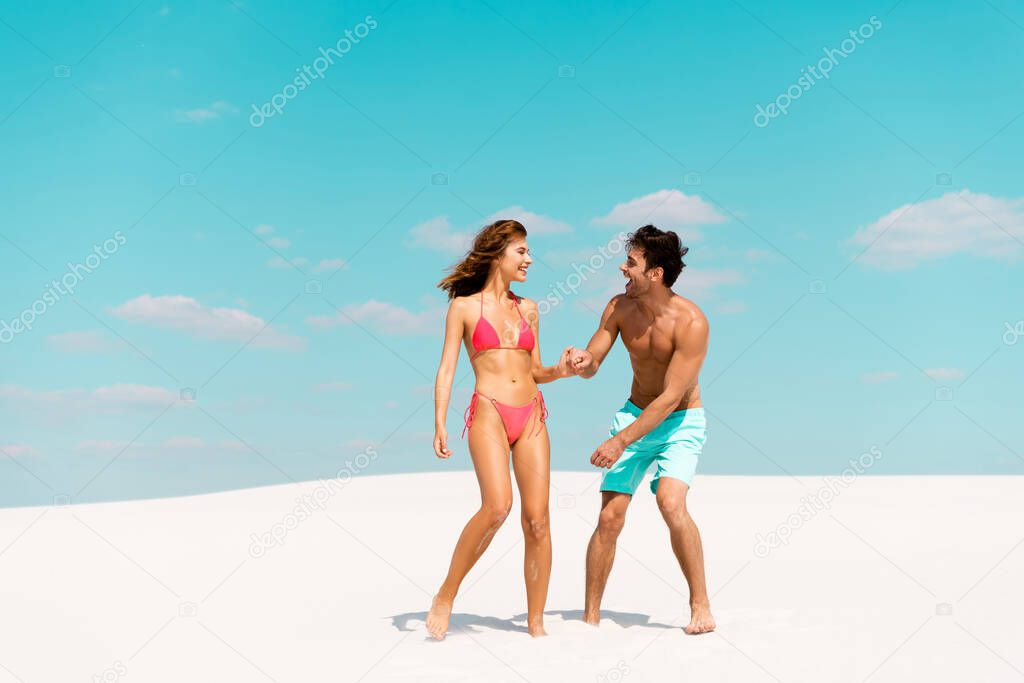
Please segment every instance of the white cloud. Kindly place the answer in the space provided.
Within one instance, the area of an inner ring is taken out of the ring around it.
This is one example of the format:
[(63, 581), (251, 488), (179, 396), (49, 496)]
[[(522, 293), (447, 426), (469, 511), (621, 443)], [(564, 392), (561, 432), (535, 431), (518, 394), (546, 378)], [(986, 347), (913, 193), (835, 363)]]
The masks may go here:
[(275, 269), (289, 269), (295, 267), (301, 267), (308, 264), (308, 260), (304, 257), (299, 256), (288, 259), (280, 256), (276, 256), (269, 259), (267, 263), (268, 267)]
[(171, 9), (170, 7), (165, 5), (166, 6), (162, 6), (158, 12), (159, 16), (167, 16), (171, 13)]
[(744, 251), (744, 257), (746, 261), (753, 263), (776, 259), (777, 255), (776, 252), (757, 248), (752, 248)]
[(334, 259), (322, 259), (314, 268), (314, 272), (335, 271), (344, 268), (347, 264), (345, 260), (340, 258)]
[(260, 224), (255, 229), (255, 233), (259, 235), (263, 235), (270, 234), (274, 232), (274, 226), (267, 224)]
[(215, 101), (208, 107), (201, 107), (189, 110), (176, 110), (175, 117), (178, 122), (189, 123), (200, 123), (211, 120), (218, 119), (225, 115), (238, 113), (238, 109), (229, 103), (224, 101)]
[(13, 443), (0, 445), (0, 452), (4, 453), (9, 456), (14, 458), (25, 457), (34, 457), (40, 454), (39, 450), (34, 447), (25, 444)]
[(898, 207), (867, 226), (858, 230), (849, 240), (851, 244), (868, 248), (858, 260), (867, 265), (887, 269), (910, 268), (924, 261), (963, 252), (990, 258), (1004, 258), (1020, 254), (1024, 233), (1024, 199), (1010, 199), (972, 192), (966, 189), (959, 192), (951, 192), (937, 198)]
[(674, 290), (689, 298), (708, 296), (715, 288), (727, 285), (735, 285), (745, 282), (745, 278), (739, 271), (732, 269), (704, 269), (687, 266), (682, 272), (673, 286)]
[(46, 341), (49, 347), (58, 352), (72, 354), (80, 354), (101, 353), (113, 351), (123, 346), (121, 342), (115, 342), (100, 332), (94, 331), (71, 331), (47, 336)]
[(732, 300), (728, 301), (725, 301), (717, 305), (716, 310), (722, 314), (738, 314), (746, 311), (747, 307), (745, 302), (736, 300)]
[(427, 334), (441, 331), (443, 327), (444, 311), (440, 309), (414, 312), (397, 305), (372, 299), (363, 303), (343, 306), (336, 314), (306, 317), (306, 322), (313, 327), (319, 329), (327, 329), (341, 325), (360, 324), (385, 333), (403, 335)]
[(518, 205), (514, 205), (500, 210), (483, 219), (482, 224), (484, 225), (492, 223), (500, 219), (508, 219), (515, 220), (523, 224), (529, 235), (536, 235), (555, 234), (571, 232), (572, 228), (569, 224), (550, 217), (531, 212)]
[[(700, 304), (717, 297), (719, 288), (742, 284), (747, 281), (740, 271), (732, 269), (718, 269), (702, 268), (696, 269), (692, 266), (687, 266), (673, 285), (673, 290), (681, 295), (695, 300)], [(624, 292), (625, 279), (617, 267), (607, 266), (603, 269), (588, 275), (576, 292), (578, 305), (585, 310), (599, 313), (613, 296)], [(740, 302), (720, 302), (722, 313), (734, 313), (744, 310), (736, 306), (745, 306)], [(570, 289), (569, 299), (574, 298)]]
[(238, 452), (250, 450), (241, 441), (230, 439), (222, 440), (216, 443), (211, 443), (200, 437), (190, 436), (174, 436), (166, 439), (159, 443), (150, 444), (113, 439), (89, 439), (78, 442), (71, 448), (74, 452), (84, 455), (100, 455), (109, 456), (120, 453), (127, 455), (172, 456), (190, 452), (211, 455), (224, 452)]
[(162, 329), (172, 329), (185, 332), (196, 338), (212, 340), (250, 343), (253, 347), (294, 351), (305, 348), (305, 340), (278, 330), (259, 317), (237, 308), (218, 308), (204, 306), (194, 299), (183, 295), (153, 296), (144, 294), (108, 310), (111, 314), (124, 319)]
[(956, 368), (926, 368), (924, 371), (927, 376), (937, 380), (957, 380), (962, 379), (966, 376), (963, 370)]
[[(607, 215), (592, 219), (593, 224), (618, 226), (634, 229), (646, 224), (653, 224), (664, 230), (677, 230), (691, 226), (706, 224), (715, 224), (724, 222), (728, 219), (719, 213), (712, 205), (695, 195), (687, 195), (675, 189), (665, 189), (616, 205)], [(697, 231), (691, 230), (686, 233), (689, 239), (699, 238)]]
[(179, 436), (167, 439), (163, 444), (165, 448), (177, 450), (196, 450), (205, 448), (206, 443), (202, 438), (191, 436)]
[(0, 386), (0, 402), (6, 402), (12, 408), (33, 410), (33, 412), (66, 411), (77, 413), (118, 413), (134, 410), (150, 410), (168, 407), (179, 399), (179, 393), (162, 387), (130, 384), (116, 384), (91, 390), (79, 389), (66, 389), (39, 391), (21, 385), (5, 384)]
[(454, 229), (447, 216), (439, 216), (420, 223), (413, 227), (409, 234), (411, 239), (406, 242), (406, 246), (423, 247), (453, 254), (465, 253), (471, 247), (473, 238), (482, 226), (503, 218), (517, 220), (523, 224), (529, 235), (538, 235), (557, 234), (571, 232), (572, 228), (569, 224), (550, 217), (531, 212), (520, 206), (516, 205), (502, 209), (481, 220), (480, 225), (471, 229), (459, 230)]
[(874, 372), (862, 374), (860, 377), (861, 382), (868, 384), (882, 384), (896, 380), (900, 375), (894, 371), (880, 371), (878, 372)]
[(96, 439), (91, 439), (78, 442), (72, 448), (73, 452), (89, 455), (97, 455), (116, 454), (125, 451), (139, 451), (145, 448), (145, 444), (140, 442), (132, 442), (120, 440)]
[(474, 233), (467, 231), (453, 231), (447, 216), (439, 216), (414, 226), (410, 232), (411, 240), (406, 242), (407, 246), (415, 246), (428, 248), (451, 253), (462, 253), (469, 250)]
[(331, 381), (327, 382), (319, 383), (312, 387), (312, 392), (320, 393), (338, 391), (345, 391), (354, 387), (351, 383), (342, 381)]
[(267, 244), (273, 247), (278, 248), (287, 248), (291, 246), (291, 243), (289, 239), (282, 237), (274, 237), (268, 240), (267, 239)]

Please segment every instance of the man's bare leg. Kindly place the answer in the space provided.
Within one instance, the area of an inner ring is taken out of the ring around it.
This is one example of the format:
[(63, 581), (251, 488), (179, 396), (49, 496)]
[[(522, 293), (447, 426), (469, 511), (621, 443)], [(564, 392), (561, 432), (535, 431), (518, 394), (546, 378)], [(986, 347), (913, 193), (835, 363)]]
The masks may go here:
[[(491, 416), (481, 410), (476, 417), (469, 436), (469, 446), (481, 492), (481, 506), (465, 526), (456, 545), (447, 575), (440, 589), (433, 599), (426, 621), (426, 627), (431, 636), (439, 640), (444, 638), (448, 628), (454, 599), (464, 578), (486, 549), (509, 513), (512, 505), (512, 492), (508, 464), (508, 447), (500, 420), (494, 425), (498, 413)], [(501, 438), (495, 436), (495, 428), (503, 431), (497, 433)]]
[(597, 527), (594, 532), (588, 546), (586, 564), (586, 588), (585, 607), (583, 619), (586, 623), (597, 626), (600, 621), (600, 605), (614, 559), (617, 539), (623, 527), (626, 510), (631, 499), (629, 494), (611, 491), (602, 491), (602, 506)]
[(659, 508), (669, 530), (672, 547), (689, 586), (691, 615), (690, 623), (683, 629), (689, 634), (697, 634), (713, 631), (716, 625), (710, 610), (705, 577), (702, 545), (698, 528), (688, 512), (686, 505), (686, 496), (690, 486), (680, 480), (662, 476), (658, 481), (656, 496)]

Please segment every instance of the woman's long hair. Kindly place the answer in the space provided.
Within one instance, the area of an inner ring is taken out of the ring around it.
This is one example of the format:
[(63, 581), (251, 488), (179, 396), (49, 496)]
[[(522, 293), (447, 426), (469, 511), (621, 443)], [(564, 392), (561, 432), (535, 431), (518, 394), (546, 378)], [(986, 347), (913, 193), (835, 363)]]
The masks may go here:
[(459, 296), (467, 296), (482, 290), (494, 261), (501, 257), (509, 242), (516, 238), (524, 238), (528, 235), (525, 227), (516, 220), (503, 219), (486, 226), (476, 235), (472, 247), (463, 260), (450, 269), (450, 274), (440, 281), (437, 286), (447, 292), (449, 301)]

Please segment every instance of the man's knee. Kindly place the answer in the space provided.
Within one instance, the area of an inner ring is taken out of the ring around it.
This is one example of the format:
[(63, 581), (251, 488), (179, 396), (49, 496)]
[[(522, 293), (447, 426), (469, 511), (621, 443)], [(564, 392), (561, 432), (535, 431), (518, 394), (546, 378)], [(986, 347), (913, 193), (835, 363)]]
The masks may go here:
[(599, 516), (598, 527), (598, 532), (604, 537), (610, 539), (615, 539), (624, 527), (625, 517), (625, 508), (621, 508), (610, 506), (606, 506), (601, 512)]
[(683, 521), (688, 515), (685, 494), (675, 491), (667, 492), (663, 492), (659, 489), (656, 495), (657, 504), (662, 515), (667, 521)]

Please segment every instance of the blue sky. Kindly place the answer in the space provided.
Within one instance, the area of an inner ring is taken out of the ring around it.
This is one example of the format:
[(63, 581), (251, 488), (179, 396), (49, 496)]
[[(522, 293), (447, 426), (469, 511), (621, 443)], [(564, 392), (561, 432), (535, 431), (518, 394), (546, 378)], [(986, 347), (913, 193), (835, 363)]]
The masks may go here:
[[(0, 506), (174, 495), (332, 476), (359, 459), (358, 474), (469, 469), (464, 442), (447, 463), (432, 455), (432, 393), (445, 300), (435, 285), (470, 233), (496, 214), (523, 218), (537, 264), (517, 293), (539, 299), (561, 290), (541, 322), (541, 346), (549, 363), (565, 345), (586, 343), (604, 301), (622, 287), (613, 258), (578, 282), (570, 276), (620, 233), (648, 221), (680, 231), (691, 250), (676, 290), (701, 304), (711, 323), (711, 347), (701, 380), (710, 423), (703, 474), (835, 474), (873, 446), (883, 452), (870, 473), (1024, 473), (1019, 385), (1024, 356), (1021, 259), (1024, 254), (1024, 195), (1019, 161), (1024, 151), (1024, 14), (1013, 3), (764, 3), (414, 3), (306, 3), (300, 12), (268, 2), (86, 2), (63, 8), (0, 2), (0, 128), (5, 182), (0, 187), (0, 251), (6, 279), (0, 298)], [(546, 388), (555, 469), (583, 469), (629, 390), (628, 358), (618, 346), (595, 379), (562, 381)], [(463, 353), (448, 428), (456, 438), (473, 380)], [(252, 114), (267, 102), (278, 109), (257, 124)]]

